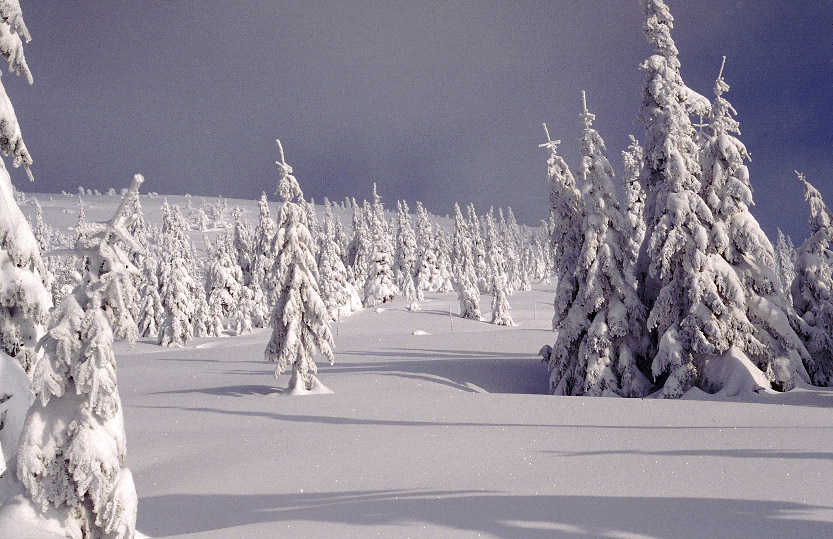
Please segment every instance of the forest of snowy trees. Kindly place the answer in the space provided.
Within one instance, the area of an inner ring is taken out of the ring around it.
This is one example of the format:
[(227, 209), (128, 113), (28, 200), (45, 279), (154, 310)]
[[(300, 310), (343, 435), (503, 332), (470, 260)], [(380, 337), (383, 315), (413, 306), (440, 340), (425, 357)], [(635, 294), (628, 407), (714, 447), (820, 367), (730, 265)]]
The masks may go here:
[[(138, 500), (130, 471), (124, 466), (127, 449), (112, 346), (115, 339), (151, 338), (162, 347), (184, 347), (194, 338), (247, 334), (258, 328), (272, 328), (264, 358), (277, 363), (275, 375), (291, 370), (290, 390), (300, 393), (328, 391), (316, 377), (315, 354), (334, 360), (332, 324), (362, 308), (378, 308), (401, 295), (416, 312), (426, 292), (456, 293), (460, 317), (512, 327), (511, 295), (550, 278), (556, 285), (551, 343), (529, 342), (548, 363), (550, 392), (565, 395), (679, 398), (693, 388), (713, 394), (740, 377), (757, 387), (788, 391), (803, 384), (833, 385), (833, 215), (802, 173), (794, 187), (803, 189), (810, 211), (808, 239), (797, 248), (780, 232), (774, 247), (751, 212), (753, 190), (735, 111), (725, 96), (730, 87), (719, 70), (711, 101), (685, 85), (671, 32), (673, 19), (663, 0), (643, 0), (645, 35), (654, 52), (640, 65), (645, 77), (638, 117), (645, 129), (623, 154), (623, 178), (616, 178), (601, 135), (593, 126), (592, 95), (584, 95), (576, 129), (582, 145), (576, 168), (570, 168), (547, 130), (549, 213), (536, 228), (517, 223), (510, 207), (478, 212), (474, 205), (454, 205), (453, 228), (416, 202), (414, 215), (403, 199), (386, 207), (374, 184), (372, 199), (319, 205), (305, 198), (279, 143), (277, 206), (263, 193), (253, 220), (223, 200), (184, 207), (164, 203), (160, 228), (145, 223), (137, 175), (110, 222), (93, 224), (79, 209), (77, 224), (69, 234), (44, 223), (39, 207), (31, 223), (23, 216), (6, 167), (0, 160), (0, 347), (0, 397), (4, 406), (0, 423), (0, 451), (5, 478), (18, 479), (30, 504), (64, 522), (74, 537), (133, 537)], [(32, 80), (21, 48), (29, 36), (17, 1), (4, 0), (0, 14), (0, 51), (12, 71)], [(0, 150), (28, 171), (32, 162), (8, 97), (0, 84)], [(192, 236), (210, 232), (205, 256), (198, 256)], [(491, 295), (491, 319), (485, 319), (481, 296)], [(337, 214), (352, 211), (352, 222), (346, 228)]]

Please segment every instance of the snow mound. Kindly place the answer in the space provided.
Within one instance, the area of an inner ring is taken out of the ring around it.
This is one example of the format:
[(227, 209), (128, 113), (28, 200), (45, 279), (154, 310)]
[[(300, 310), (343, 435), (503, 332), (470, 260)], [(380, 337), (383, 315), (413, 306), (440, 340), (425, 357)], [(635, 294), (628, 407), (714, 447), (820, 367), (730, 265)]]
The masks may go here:
[(313, 377), (312, 386), (310, 389), (306, 389), (303, 383), (295, 384), (294, 387), (290, 387), (284, 394), (290, 396), (318, 395), (329, 394), (333, 394), (334, 392), (322, 384), (317, 378)]
[(733, 397), (770, 390), (770, 384), (763, 372), (739, 349), (732, 347), (729, 351), (719, 356), (712, 356), (707, 358), (702, 367), (701, 372), (703, 379), (703, 389), (718, 396), (725, 397)]
[(415, 336), (422, 336), (431, 335), (431, 334), (425, 331), (421, 330), (414, 330), (412, 334)]
[(29, 379), (18, 360), (0, 352), (0, 474), (4, 473), (11, 464), (11, 460), (16, 454), (20, 434), (25, 420), (26, 414), (34, 398), (29, 388), (30, 384)]

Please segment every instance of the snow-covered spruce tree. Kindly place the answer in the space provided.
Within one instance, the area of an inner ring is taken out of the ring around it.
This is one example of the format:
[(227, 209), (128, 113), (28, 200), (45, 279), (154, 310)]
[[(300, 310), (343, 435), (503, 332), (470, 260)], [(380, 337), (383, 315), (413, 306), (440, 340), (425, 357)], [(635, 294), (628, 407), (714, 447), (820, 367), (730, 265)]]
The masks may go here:
[[(584, 202), (569, 167), (556, 150), (560, 140), (552, 141), (545, 123), (544, 126), (548, 142), (538, 145), (548, 151), (547, 172), (549, 183), (549, 221), (551, 228), (549, 243), (557, 285), (554, 301), (553, 331), (573, 321), (568, 317), (569, 309), (577, 294), (578, 284), (575, 279), (576, 267), (582, 246), (583, 235), (580, 226), (584, 218)], [(555, 392), (564, 378), (572, 358), (578, 358), (578, 340), (570, 339), (573, 345), (572, 349), (557, 348), (546, 358), (550, 372), (550, 391)], [(576, 335), (581, 330), (568, 327), (564, 330)], [(571, 395), (572, 387), (561, 390)]]
[(193, 245), (186, 233), (188, 225), (182, 217), (177, 205), (171, 210), (165, 200), (162, 213), (162, 253), (158, 278), (160, 287), (160, 296), (165, 315), (159, 332), (158, 341), (161, 346), (184, 346), (193, 336), (193, 320), (196, 307), (195, 302), (197, 286), (196, 269), (193, 258)]
[(281, 143), (277, 140), (282, 160), (276, 163), (279, 170), (278, 193), (284, 201), (278, 219), (278, 230), (275, 238), (277, 257), (272, 269), (277, 278), (278, 293), (270, 324), (273, 330), (270, 340), (265, 350), (265, 359), (277, 362), (275, 373), (276, 377), (291, 366), (292, 374), (289, 385), (290, 392), (303, 392), (323, 389), (314, 374), (318, 371), (312, 356), (318, 351), (333, 363), (333, 339), (329, 327), (331, 319), (326, 307), (320, 296), (317, 282), (318, 270), (309, 245), (313, 242), (305, 223), (306, 217), (302, 209), (295, 201), (303, 198), (303, 194), (290, 166), (286, 164)]
[[(408, 287), (408, 283), (415, 281), (415, 274), (417, 251), (416, 238), (412, 225), (408, 207), (405, 201), (397, 202), (398, 210), (398, 225), (396, 239), (396, 248), (394, 258), (394, 269), (395, 281), (400, 290), (405, 291)], [(419, 292), (419, 299), (422, 299), (422, 294)], [(418, 299), (416, 297), (408, 299)]]
[(392, 301), (400, 292), (394, 280), (392, 253), (389, 237), (386, 231), (387, 226), (383, 220), (377, 221), (373, 231), (373, 243), (367, 277), (364, 284), (364, 293), (363, 306), (368, 307)]
[(480, 292), (485, 294), (490, 292), (489, 269), (481, 223), (476, 213), (475, 208), (473, 203), (469, 203), (467, 207), (468, 233), (477, 283)]
[(254, 295), (251, 289), (244, 285), (241, 289), (237, 307), (232, 315), (231, 326), (232, 330), (235, 335), (247, 334), (252, 332), (252, 320), (254, 308)]
[(492, 301), (491, 305), (492, 315), (491, 323), (496, 325), (509, 326), (516, 326), (509, 311), (511, 310), (507, 299), (506, 284), (505, 278), (498, 272), (492, 272)]
[(432, 289), (442, 293), (454, 292), (453, 279), (453, 275), (451, 256), (451, 249), (448, 244), (445, 233), (439, 225), (435, 223), (434, 232), (434, 250), (436, 257), (436, 271), (433, 276), (437, 279), (432, 284)]
[(803, 335), (806, 345), (815, 362), (810, 369), (814, 385), (833, 386), (833, 272), (831, 256), (831, 242), (833, 242), (833, 215), (824, 202), (819, 192), (806, 179), (803, 174), (798, 173), (799, 180), (803, 183), (805, 195), (810, 211), (808, 222), (810, 234), (799, 249), (795, 267), (795, 276), (791, 288), (794, 306), (808, 326)]
[(160, 325), (164, 319), (164, 311), (159, 294), (159, 285), (157, 275), (157, 270), (158, 264), (151, 257), (144, 257), (142, 268), (142, 273), (143, 277), (140, 288), (141, 300), (140, 306), (138, 310), (137, 322), (139, 334), (142, 337), (158, 336)]
[(685, 86), (680, 75), (676, 48), (670, 34), (674, 21), (662, 0), (641, 0), (647, 20), (644, 27), (647, 40), (656, 47), (654, 53), (640, 66), (646, 74), (639, 117), (646, 129), (642, 183), (646, 190), (646, 236), (637, 263), (637, 278), (642, 298), (649, 309), (647, 324), (655, 351), (651, 371), (662, 397), (678, 398), (695, 384), (708, 391), (718, 389), (705, 371), (706, 364), (715, 359), (719, 365), (731, 360), (748, 365), (739, 345), (748, 350), (760, 350), (761, 344), (754, 337), (754, 329), (745, 316), (743, 286), (730, 266), (716, 252), (713, 234), (717, 231), (712, 211), (701, 196), (700, 167), (695, 132), (688, 114), (708, 116), (710, 107), (703, 103), (703, 98)]
[[(573, 295), (559, 298), (564, 302), (556, 332), (557, 336), (551, 357), (552, 366), (551, 389), (554, 394), (603, 396), (612, 395), (641, 396), (650, 385), (647, 379), (637, 368), (637, 361), (644, 353), (644, 330), (645, 310), (634, 288), (625, 277), (627, 242), (627, 225), (618, 203), (613, 182), (613, 169), (604, 154), (604, 142), (592, 125), (595, 116), (588, 112), (585, 103), (582, 116), (584, 128), (581, 140), (582, 159), (580, 169), (584, 210), (579, 228), (583, 231), (583, 241), (573, 274), (563, 276), (577, 286)], [(562, 355), (561, 350), (575, 351), (575, 355)]]
[(368, 275), (368, 265), (371, 254), (373, 239), (372, 230), (368, 221), (369, 214), (366, 201), (364, 209), (359, 206), (353, 198), (353, 214), (352, 219), (353, 237), (348, 247), (348, 268), (352, 272), (353, 284), (358, 288), (362, 287)]
[(624, 170), (625, 217), (628, 228), (625, 271), (631, 283), (636, 287), (635, 267), (640, 248), (644, 240), (645, 234), (644, 210), (645, 204), (645, 192), (640, 181), (640, 177), (644, 164), (643, 149), (633, 135), (629, 135), (630, 144), (627, 149), (622, 151)]
[(319, 269), (320, 294), (332, 318), (336, 319), (349, 314), (361, 308), (361, 300), (357, 291), (347, 278), (347, 272), (342, 260), (339, 245), (336, 240), (337, 231), (329, 202), (325, 198), (325, 208), (322, 237), (325, 240), (321, 243)]
[(494, 222), (493, 215), (493, 211), (490, 207), (490, 211), (483, 217), (484, 245), (488, 267), (488, 277), (490, 281), (490, 292), (494, 292), (495, 282), (502, 282), (504, 287), (504, 292), (510, 293), (511, 286), (508, 281), (507, 260), (504, 256), (504, 243), (503, 238), (498, 238), (498, 231)]
[(234, 257), (234, 261), (236, 265), (240, 270), (241, 274), (240, 284), (247, 286), (251, 284), (253, 276), (253, 231), (251, 226), (248, 221), (244, 219), (242, 210), (239, 206), (235, 206), (233, 213), (233, 217), (234, 221), (232, 231), (232, 240), (229, 249)]
[(795, 278), (795, 266), (798, 254), (790, 237), (785, 235), (779, 227), (777, 230), (777, 241), (774, 248), (775, 262), (774, 270), (782, 288), (789, 293), (793, 282)]
[[(722, 95), (730, 88), (723, 79), (721, 72), (715, 84), (715, 97), (709, 118), (708, 133), (701, 151), (702, 194), (715, 219), (711, 237), (714, 253), (709, 256), (722, 258), (711, 265), (716, 276), (713, 280), (718, 290), (722, 287), (740, 289), (744, 298), (733, 298), (728, 302), (739, 311), (710, 308), (715, 313), (702, 329), (710, 331), (707, 338), (715, 348), (715, 356), (724, 353), (731, 347), (741, 351), (760, 369), (776, 389), (790, 390), (798, 380), (810, 382), (804, 364), (812, 361), (796, 331), (802, 331), (804, 326), (772, 270), (775, 264), (773, 246), (748, 208), (754, 204), (748, 170), (744, 162), (749, 156), (744, 145), (733, 135), (740, 133), (739, 124), (732, 116), (734, 109)], [(731, 267), (737, 277), (726, 276), (725, 264)], [(713, 386), (720, 380), (704, 380), (701, 384)]]
[(237, 307), (242, 289), (243, 274), (235, 259), (235, 250), (233, 244), (233, 238), (226, 234), (219, 234), (216, 238), (210, 254), (210, 260), (206, 274), (206, 287), (210, 304), (214, 302), (215, 296), (222, 307), (222, 316), (232, 316)]
[(454, 248), (453, 276), (454, 287), (457, 292), (460, 305), (460, 317), (481, 320), (480, 301), (480, 294), (475, 266), (474, 256), (472, 252), (472, 243), (469, 237), (468, 229), (470, 225), (463, 218), (459, 207), (455, 202), (455, 227), (453, 241)]
[(116, 361), (112, 349), (114, 336), (125, 338), (132, 345), (138, 331), (125, 303), (123, 284), (137, 271), (125, 250), (142, 249), (127, 229), (132, 218), (121, 212), (137, 194), (143, 177), (136, 175), (116, 214), (108, 223), (88, 223), (84, 229), (86, 238), (77, 247), (90, 262), (81, 284), (53, 311), (48, 332), (38, 344), (43, 353), (34, 366), (32, 388), (38, 399), (27, 415), (20, 442), (17, 474), (31, 503), (41, 511), (60, 512), (68, 537), (109, 538), (130, 538), (134, 537), (138, 501), (131, 473), (125, 466), (126, 448), (124, 424), (116, 377)]
[(416, 228), (416, 245), (415, 284), (419, 294), (428, 291), (436, 290), (439, 285), (437, 274), (438, 270), (437, 259), (433, 237), (433, 230), (429, 215), (421, 202), (417, 201), (416, 206), (417, 223)]

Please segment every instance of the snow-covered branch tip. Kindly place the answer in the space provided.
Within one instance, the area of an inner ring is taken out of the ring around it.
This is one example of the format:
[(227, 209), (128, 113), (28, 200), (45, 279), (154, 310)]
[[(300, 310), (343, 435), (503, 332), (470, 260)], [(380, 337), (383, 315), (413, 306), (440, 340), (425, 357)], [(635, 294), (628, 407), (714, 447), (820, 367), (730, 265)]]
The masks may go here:
[(546, 143), (539, 144), (538, 146), (542, 148), (547, 148), (551, 150), (551, 151), (555, 151), (557, 147), (561, 142), (560, 140), (552, 140), (549, 133), (546, 123), (542, 123), (543, 127), (545, 131), (547, 139)]

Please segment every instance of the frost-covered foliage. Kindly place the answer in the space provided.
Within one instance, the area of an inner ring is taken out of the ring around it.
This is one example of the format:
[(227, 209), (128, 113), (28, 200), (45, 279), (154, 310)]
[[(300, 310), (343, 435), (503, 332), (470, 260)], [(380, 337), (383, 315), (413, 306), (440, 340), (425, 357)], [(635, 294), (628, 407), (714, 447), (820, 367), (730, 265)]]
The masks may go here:
[[(581, 143), (582, 159), (580, 169), (583, 201), (573, 215), (583, 233), (578, 258), (569, 264), (569, 272), (559, 275), (560, 281), (557, 298), (557, 317), (554, 321), (556, 340), (549, 358), (551, 392), (559, 395), (626, 396), (643, 395), (650, 383), (637, 367), (637, 362), (644, 354), (644, 322), (646, 313), (634, 287), (625, 276), (629, 232), (627, 220), (620, 210), (613, 182), (613, 169), (604, 154), (604, 142), (592, 125), (595, 116), (588, 112), (585, 104), (582, 116), (584, 127)], [(557, 182), (552, 191), (570, 193), (568, 177), (555, 167), (551, 182)], [(569, 215), (553, 211), (558, 221), (564, 223)]]
[[(0, 5), (0, 54), (6, 61), (11, 72), (24, 75), (31, 85), (33, 78), (26, 62), (23, 47), (23, 41), (29, 42), (31, 38), (24, 22), (18, 0), (1, 0)], [(16, 168), (22, 164), (30, 180), (34, 179), (30, 170), (32, 159), (24, 143), (14, 109), (2, 83), (0, 83), (0, 151), (4, 156), (13, 155), (12, 165)]]
[(139, 335), (143, 337), (157, 337), (159, 333), (159, 329), (164, 321), (164, 310), (159, 293), (159, 284), (157, 276), (157, 270), (158, 264), (150, 257), (144, 257), (142, 268), (142, 281), (139, 291), (141, 295), (141, 300), (137, 322)]
[(384, 216), (384, 209), (374, 183), (373, 190), (373, 204), (371, 213), (366, 213), (370, 219), (369, 227), (372, 235), (372, 245), (368, 261), (367, 275), (363, 288), (363, 306), (368, 307), (392, 301), (400, 292), (395, 280), (393, 265), (393, 250), (388, 225)]
[(253, 279), (254, 262), (253, 249), (253, 231), (251, 226), (248, 221), (243, 218), (242, 211), (239, 206), (235, 206), (233, 213), (233, 220), (232, 235), (229, 250), (235, 264), (240, 271), (241, 277), (239, 281), (241, 285), (250, 285)]
[(42, 335), (52, 301), (45, 282), (46, 268), (42, 260), (38, 243), (28, 223), (14, 199), (13, 189), (8, 172), (0, 161), (0, 210), (0, 284), (0, 350), (17, 359), (28, 373), (35, 359), (35, 345)]
[(469, 229), (471, 223), (465, 221), (459, 207), (455, 202), (455, 226), (453, 240), (453, 256), (453, 277), (454, 287), (457, 292), (460, 305), (460, 317), (481, 320), (480, 301), (480, 293), (478, 283), (478, 278), (475, 268), (475, 263)]
[(162, 213), (162, 252), (158, 277), (160, 288), (160, 296), (165, 315), (159, 332), (158, 341), (161, 346), (184, 346), (193, 336), (193, 320), (196, 307), (195, 301), (198, 284), (196, 278), (196, 268), (193, 257), (193, 246), (187, 234), (188, 225), (182, 216), (178, 206), (174, 206), (172, 210), (165, 201)]
[(714, 321), (721, 308), (736, 308), (743, 295), (740, 289), (714, 286), (717, 278), (732, 279), (732, 269), (708, 263), (709, 235), (714, 220), (710, 210), (700, 195), (698, 149), (694, 139), (695, 133), (689, 117), (688, 100), (692, 93), (681, 80), (676, 48), (670, 34), (674, 20), (662, 0), (642, 0), (646, 21), (644, 27), (646, 37), (656, 50), (640, 67), (646, 73), (639, 118), (646, 128), (642, 182), (646, 189), (646, 235), (637, 264), (637, 275), (643, 300), (649, 308), (648, 327), (652, 332), (656, 351), (651, 368), (654, 377), (662, 387), (662, 397), (679, 397), (696, 381), (695, 355), (715, 354), (717, 348), (708, 325)]
[(28, 410), (33, 400), (30, 389), (30, 379), (17, 359), (11, 357), (0, 351), (0, 417), (2, 421), (0, 428), (0, 477), (5, 477), (12, 474), (15, 467), (19, 439)]
[(506, 284), (505, 279), (497, 273), (493, 273), (492, 280), (492, 301), (491, 305), (492, 315), (491, 323), (496, 325), (509, 326), (514, 326), (516, 325), (511, 316), (510, 312), (511, 308), (507, 299)]
[(488, 261), (486, 257), (485, 240), (484, 240), (480, 221), (476, 213), (473, 203), (469, 203), (467, 207), (467, 236), (469, 241), (477, 287), (481, 293), (490, 293), (490, 287)]
[[(452, 272), (451, 249), (448, 244), (445, 233), (437, 223), (434, 228), (434, 238), (433, 243), (435, 247), (434, 251), (436, 256), (436, 268), (435, 276), (436, 290), (445, 293), (454, 291)], [(431, 288), (434, 289), (434, 283)]]
[(396, 239), (396, 248), (394, 256), (394, 269), (395, 281), (399, 289), (404, 292), (408, 287), (408, 283), (413, 283), (415, 279), (417, 256), (417, 250), (416, 237), (412, 225), (408, 207), (404, 200), (397, 203), (398, 207), (398, 225)]
[(371, 216), (366, 203), (364, 209), (357, 204), (354, 198), (352, 201), (353, 212), (352, 221), (353, 237), (348, 246), (347, 259), (347, 264), (348, 270), (352, 275), (352, 283), (358, 287), (362, 287), (366, 280), (368, 273), (368, 266), (373, 244), (373, 235), (370, 223)]
[(803, 185), (810, 212), (808, 223), (810, 235), (799, 249), (795, 267), (795, 278), (792, 284), (791, 291), (795, 309), (808, 325), (804, 336), (807, 348), (814, 359), (814, 364), (810, 371), (815, 384), (828, 386), (833, 385), (833, 274), (831, 254), (831, 243), (833, 239), (833, 215), (824, 202), (819, 192), (799, 172), (798, 176)]
[(233, 244), (233, 236), (221, 233), (217, 237), (210, 252), (210, 259), (206, 274), (206, 286), (209, 304), (221, 306), (221, 316), (231, 316), (236, 311), (243, 285), (244, 276), (242, 271), (236, 262), (236, 250)]
[(320, 290), (321, 296), (332, 318), (337, 319), (344, 315), (347, 315), (361, 308), (361, 300), (356, 288), (348, 281), (346, 268), (342, 260), (341, 248), (336, 239), (337, 235), (337, 229), (336, 224), (329, 201), (325, 200), (325, 210), (322, 225), (322, 242), (319, 254), (320, 260), (319, 264)]
[(774, 270), (781, 286), (785, 291), (789, 292), (796, 275), (795, 268), (798, 253), (790, 237), (786, 235), (778, 227), (777, 232), (777, 241), (774, 248), (775, 262)]
[[(733, 117), (735, 111), (723, 95), (729, 88), (723, 78), (721, 73), (715, 84), (715, 97), (709, 118), (709, 133), (701, 152), (702, 194), (714, 217), (714, 224), (710, 234), (711, 244), (710, 265), (731, 267), (736, 276), (719, 273), (715, 287), (740, 291), (744, 297), (732, 297), (730, 308), (712, 308), (715, 317), (707, 324), (708, 338), (715, 348), (711, 355), (721, 355), (733, 346), (740, 350), (764, 372), (774, 387), (789, 390), (799, 381), (810, 381), (803, 365), (812, 361), (795, 330), (801, 331), (803, 325), (771, 268), (775, 265), (773, 247), (748, 207), (754, 204), (748, 170), (744, 162), (749, 156), (745, 147), (733, 134), (740, 134), (739, 123)], [(720, 381), (701, 380), (701, 389), (720, 389), (708, 387)], [(713, 263), (711, 257), (720, 257), (724, 259)]]
[(291, 366), (293, 372), (289, 386), (290, 390), (302, 392), (312, 390), (320, 384), (314, 375), (318, 371), (312, 356), (319, 351), (332, 363), (333, 359), (333, 341), (329, 326), (331, 319), (326, 306), (319, 295), (318, 278), (318, 269), (310, 247), (313, 240), (306, 226), (306, 216), (302, 208), (294, 201), (302, 198), (303, 194), (290, 166), (285, 163), (282, 146), (278, 140), (282, 160), (277, 163), (279, 171), (278, 193), (284, 201), (280, 211), (274, 251), (278, 254), (271, 271), (275, 274), (278, 293), (270, 323), (273, 331), (265, 352), (265, 359), (277, 362), (275, 373), (276, 377)]
[(640, 177), (644, 163), (643, 150), (634, 136), (629, 135), (630, 143), (627, 150), (622, 151), (624, 167), (625, 218), (628, 226), (627, 245), (626, 274), (633, 284), (636, 284), (635, 266), (645, 234), (644, 208), (645, 204), (645, 193), (640, 182)]
[(122, 211), (137, 194), (143, 177), (137, 175), (114, 217), (108, 223), (88, 223), (83, 230), (85, 238), (77, 247), (89, 262), (82, 282), (52, 313), (48, 332), (38, 344), (43, 353), (34, 366), (32, 388), (38, 399), (27, 416), (20, 442), (17, 474), (30, 501), (43, 512), (51, 505), (62, 514), (65, 528), (76, 531), (78, 537), (130, 538), (134, 536), (138, 501), (131, 473), (125, 466), (126, 448), (122, 409), (117, 386), (116, 363), (112, 347), (114, 337), (124, 337), (132, 344), (138, 331), (126, 305), (122, 285), (137, 271), (125, 250), (139, 250), (142, 246), (127, 232), (131, 218)]

